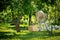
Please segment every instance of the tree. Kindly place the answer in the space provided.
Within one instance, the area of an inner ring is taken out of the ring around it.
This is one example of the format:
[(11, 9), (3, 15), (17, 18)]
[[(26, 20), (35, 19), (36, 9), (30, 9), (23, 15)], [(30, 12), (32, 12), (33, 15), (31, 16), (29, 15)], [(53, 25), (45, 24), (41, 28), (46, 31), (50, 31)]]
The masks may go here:
[[(20, 3), (21, 1), (17, 0), (16, 1), (11, 1), (12, 4), (11, 4), (11, 8), (12, 10), (11, 11), (13, 12), (11, 14), (12, 14), (13, 23), (16, 26), (16, 29), (18, 33), (20, 31), (20, 26), (19, 25), (20, 25), (20, 20), (22, 16), (21, 14), (22, 13), (22, 4)], [(17, 9), (17, 10), (14, 9)], [(16, 3), (14, 4), (14, 3)], [(15, 12), (15, 11), (17, 11)], [(18, 16), (16, 17), (16, 16)], [(16, 13), (17, 12), (17, 13)], [(15, 14), (14, 13), (15, 13)], [(16, 15), (17, 14), (17, 15)], [(17, 19), (16, 18), (17, 18)]]

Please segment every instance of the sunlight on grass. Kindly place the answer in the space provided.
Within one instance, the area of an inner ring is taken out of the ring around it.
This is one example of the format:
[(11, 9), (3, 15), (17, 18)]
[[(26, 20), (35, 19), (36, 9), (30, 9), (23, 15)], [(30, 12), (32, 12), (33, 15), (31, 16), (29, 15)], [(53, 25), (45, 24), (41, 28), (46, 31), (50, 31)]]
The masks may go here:
[[(0, 27), (0, 34), (3, 34), (1, 35), (0, 36), (4, 35), (3, 36), (4, 38), (7, 37), (6, 40), (60, 40), (60, 35), (59, 34), (60, 30), (54, 30), (53, 32), (55, 33), (54, 36), (49, 36), (49, 33), (45, 31), (41, 31), (35, 32), (32, 31), (32, 32), (28, 30), (20, 30), (20, 32), (18, 32), (14, 29), (13, 30), (12, 27), (14, 28), (16, 26), (14, 24), (13, 26), (9, 24), (2, 24)], [(24, 26), (28, 27), (28, 25), (27, 25), (23, 24), (25, 25), (21, 25), (19, 26), (26, 27)], [(44, 26), (44, 24), (41, 25)], [(37, 26), (39, 26), (38, 24)], [(4, 40), (3, 38), (2, 40)]]
[(15, 31), (10, 29), (8, 30), (1, 30), (0, 28), (0, 32), (17, 32)]
[(36, 37), (28, 39), (28, 38), (25, 40), (60, 40), (60, 36), (55, 36), (57, 37), (51, 36), (53, 37), (45, 37), (47, 38), (41, 37)]
[(20, 30), (20, 32), (16, 32), (16, 34), (18, 34), (25, 35), (29, 33), (29, 31), (25, 30)]

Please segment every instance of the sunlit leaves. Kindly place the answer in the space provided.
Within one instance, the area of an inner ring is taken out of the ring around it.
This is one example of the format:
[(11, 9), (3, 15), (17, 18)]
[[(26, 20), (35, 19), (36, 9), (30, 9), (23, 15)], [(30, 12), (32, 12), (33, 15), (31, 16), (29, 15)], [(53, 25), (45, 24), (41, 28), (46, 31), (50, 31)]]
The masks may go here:
[(32, 23), (36, 23), (36, 17), (33, 15), (31, 18)]
[[(31, 13), (31, 17), (34, 13), (35, 12), (36, 12), (40, 10), (44, 11), (47, 15), (48, 13), (48, 19), (53, 20), (54, 19), (55, 21), (55, 17), (57, 22), (59, 18), (60, 20), (60, 0), (10, 0), (11, 4), (12, 5), (15, 18), (18, 18), (17, 14), (18, 16), (19, 14), (18, 13), (18, 9), (22, 15), (22, 19), (21, 20), (27, 21), (23, 19), (25, 19), (29, 16), (25, 16), (25, 14), (28, 15), (29, 14), (30, 15)], [(0, 12), (0, 17), (7, 19), (11, 19), (9, 18), (11, 15), (10, 16), (11, 12), (10, 6), (6, 7), (6, 10), (1, 13)], [(32, 19), (33, 22), (35, 18), (34, 17), (30, 18)], [(24, 16), (24, 17), (23, 18), (23, 16)]]

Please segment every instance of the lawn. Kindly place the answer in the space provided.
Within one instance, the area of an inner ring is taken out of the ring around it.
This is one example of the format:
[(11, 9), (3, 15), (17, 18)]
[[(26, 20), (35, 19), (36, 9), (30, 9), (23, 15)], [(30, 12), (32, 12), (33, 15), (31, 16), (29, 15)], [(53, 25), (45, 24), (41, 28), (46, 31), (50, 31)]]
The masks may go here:
[(48, 32), (44, 31), (32, 32), (31, 32), (27, 30), (21, 30), (20, 32), (16, 32), (16, 30), (9, 27), (13, 27), (14, 26), (6, 27), (8, 26), (4, 27), (1, 27), (0, 25), (0, 40), (60, 40), (60, 30), (55, 30), (53, 34), (54, 35), (50, 35)]
[(10, 40), (60, 40), (60, 35), (58, 34), (59, 35), (52, 34), (54, 35), (50, 36), (49, 33), (40, 31), (41, 32), (30, 32), (26, 30), (27, 31), (23, 30), (25, 31), (20, 30), (22, 31), (17, 33), (18, 32), (0, 32), (0, 39), (5, 40), (3, 39)]

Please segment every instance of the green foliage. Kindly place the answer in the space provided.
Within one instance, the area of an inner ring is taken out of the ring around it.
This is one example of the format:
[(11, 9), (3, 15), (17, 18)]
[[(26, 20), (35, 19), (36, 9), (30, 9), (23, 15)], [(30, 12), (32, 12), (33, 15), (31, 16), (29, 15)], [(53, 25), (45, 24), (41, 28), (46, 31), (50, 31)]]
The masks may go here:
[[(10, 1), (5, 0), (3, 4), (5, 3), (6, 6), (6, 9), (1, 12), (0, 12), (0, 17), (1, 19), (0, 19), (0, 22), (12, 21), (12, 18), (11, 18), (11, 12), (13, 8), (13, 12), (14, 12), (14, 17), (17, 22), (18, 17), (19, 14), (22, 15), (22, 18), (21, 20), (23, 23), (26, 22), (28, 20), (28, 15), (31, 16), (31, 21), (33, 21), (33, 24), (35, 20), (34, 19), (36, 18), (32, 18), (32, 17), (35, 14), (34, 12), (36, 12), (40, 10), (44, 11), (47, 14), (48, 17), (48, 20), (50, 20), (50, 21), (52, 24), (60, 24), (59, 22), (60, 22), (60, 14), (59, 13), (60, 13), (60, 0), (10, 0)], [(20, 13), (18, 13), (18, 9)], [(1, 2), (3, 2), (2, 0)], [(52, 20), (53, 22), (51, 22)], [(9, 2), (7, 3), (7, 2)], [(7, 4), (9, 4), (7, 5)], [(25, 15), (27, 15), (25, 16)], [(25, 19), (27, 19), (25, 20)], [(4, 7), (5, 7), (5, 6)], [(12, 8), (11, 7), (12, 7)], [(23, 18), (24, 17), (24, 18)], [(34, 21), (33, 20), (34, 20)], [(23, 21), (24, 21), (24, 22)]]
[[(60, 40), (60, 38), (59, 38), (60, 36), (59, 35), (60, 35), (60, 33), (57, 34), (56, 32), (54, 35), (57, 35), (53, 37), (52, 35), (51, 37), (48, 37), (49, 35), (45, 36), (45, 33), (48, 34), (47, 32), (32, 32), (32, 33), (27, 30), (21, 30), (20, 32), (17, 33), (16, 31), (16, 28), (15, 25), (11, 25), (13, 21), (13, 18), (12, 18), (12, 11), (14, 15), (13, 16), (14, 16), (14, 21), (18, 21), (19, 18), (18, 17), (20, 16), (23, 16), (20, 18), (20, 24), (19, 25), (21, 27), (25, 29), (25, 27), (29, 27), (29, 20), (31, 22), (31, 24), (36, 24), (36, 17), (35, 17), (35, 12), (39, 11), (40, 10), (44, 11), (47, 14), (47, 22), (49, 26), (49, 24), (52, 24), (52, 25), (60, 25), (60, 0), (0, 0), (0, 5), (1, 7), (0, 7), (0, 38), (3, 38), (3, 37), (5, 38), (8, 37), (8, 39), (7, 40), (11, 40), (9, 39), (11, 37), (11, 38), (15, 38), (16, 40), (19, 39), (20, 40), (21, 39), (21, 40), (26, 40), (27, 39), (27, 40), (45, 40), (46, 39), (46, 40), (52, 40), (53, 39), (53, 40)], [(17, 22), (15, 24), (17, 24)], [(44, 36), (44, 37), (41, 37)], [(43, 25), (43, 26), (45, 26)], [(12, 32), (10, 33), (10, 32)], [(1, 34), (3, 34), (1, 35)], [(18, 36), (18, 35), (20, 35)], [(31, 35), (33, 35), (31, 36)], [(60, 30), (59, 30), (60, 31)], [(3, 35), (3, 36), (2, 35)], [(1, 37), (2, 36), (2, 37)], [(48, 37), (48, 38), (47, 38)], [(13, 39), (12, 40), (13, 40)]]

